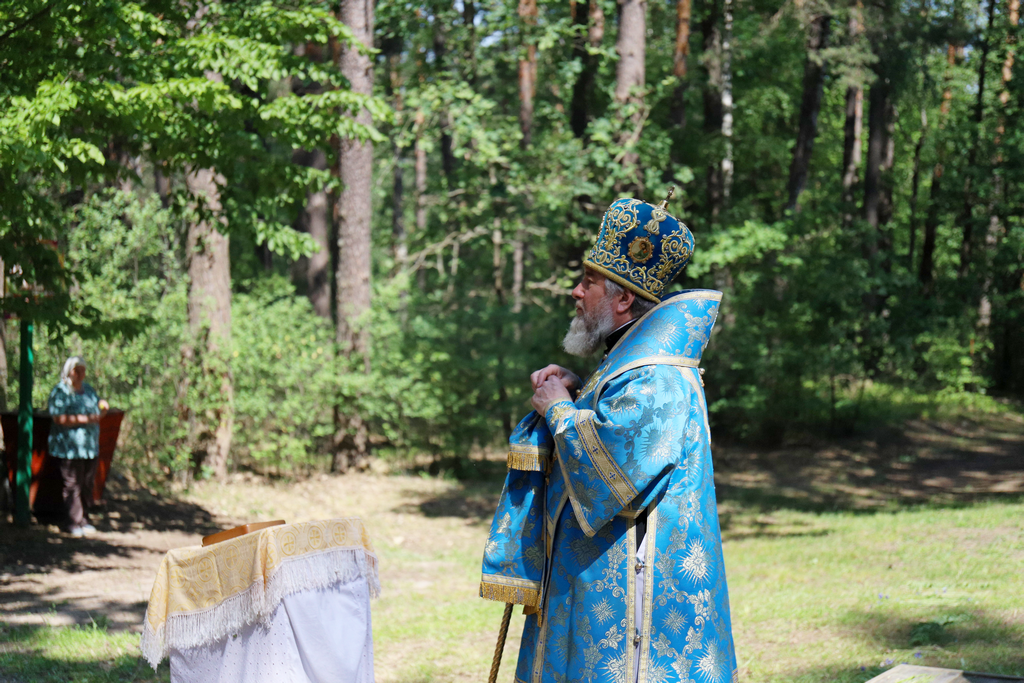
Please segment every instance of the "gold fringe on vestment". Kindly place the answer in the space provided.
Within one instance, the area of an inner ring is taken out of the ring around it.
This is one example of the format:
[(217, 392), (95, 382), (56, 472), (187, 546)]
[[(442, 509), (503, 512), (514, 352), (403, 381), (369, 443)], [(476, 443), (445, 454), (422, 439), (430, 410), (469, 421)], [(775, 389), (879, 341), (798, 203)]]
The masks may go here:
[(545, 467), (543, 462), (549, 455), (547, 451), (543, 451), (535, 446), (520, 446), (514, 445), (510, 447), (507, 462), (508, 470), (531, 471), (544, 471)]
[(500, 602), (525, 605), (526, 606), (538, 606), (541, 592), (537, 589), (491, 583), (485, 580), (480, 583), (480, 597)]

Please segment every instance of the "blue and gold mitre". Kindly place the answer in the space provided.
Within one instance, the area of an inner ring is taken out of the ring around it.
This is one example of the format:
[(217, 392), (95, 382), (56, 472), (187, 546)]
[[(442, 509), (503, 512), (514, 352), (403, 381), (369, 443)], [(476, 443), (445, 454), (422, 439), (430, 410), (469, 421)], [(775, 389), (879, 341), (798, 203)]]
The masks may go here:
[(646, 299), (660, 303), (665, 289), (688, 263), (694, 249), (694, 239), (689, 229), (665, 210), (667, 200), (656, 207), (638, 199), (625, 198), (614, 201), (604, 215), (597, 241), (585, 259), (584, 264)]

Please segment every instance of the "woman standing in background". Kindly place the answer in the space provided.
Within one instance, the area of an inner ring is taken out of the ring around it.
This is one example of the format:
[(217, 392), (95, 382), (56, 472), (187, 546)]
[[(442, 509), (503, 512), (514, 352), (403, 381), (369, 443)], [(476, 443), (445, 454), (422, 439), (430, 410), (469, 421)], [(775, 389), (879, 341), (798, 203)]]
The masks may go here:
[(48, 409), (53, 421), (48, 442), (50, 455), (59, 459), (63, 484), (63, 499), (68, 518), (68, 531), (76, 538), (96, 532), (95, 527), (88, 523), (87, 508), (91, 505), (99, 447), (99, 421), (109, 408), (107, 401), (99, 399), (92, 387), (84, 382), (87, 365), (82, 357), (72, 356), (64, 364), (59, 382), (49, 394)]

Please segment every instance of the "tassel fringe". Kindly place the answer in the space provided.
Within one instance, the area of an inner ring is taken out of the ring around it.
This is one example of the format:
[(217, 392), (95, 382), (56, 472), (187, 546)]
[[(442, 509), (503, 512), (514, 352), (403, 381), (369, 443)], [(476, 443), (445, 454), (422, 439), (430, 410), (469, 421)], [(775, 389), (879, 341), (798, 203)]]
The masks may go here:
[(548, 451), (542, 451), (535, 447), (517, 447), (513, 446), (508, 453), (507, 465), (509, 470), (532, 471), (544, 471), (544, 466), (543, 461), (546, 461), (549, 455)]
[(217, 641), (255, 622), (269, 618), (286, 596), (302, 591), (317, 590), (363, 578), (367, 580), (371, 596), (378, 597), (381, 591), (378, 574), (378, 561), (375, 555), (361, 547), (333, 548), (319, 553), (303, 555), (283, 561), (265, 582), (260, 578), (247, 589), (210, 608), (171, 615), (154, 631), (146, 619), (140, 645), (144, 657), (155, 670), (160, 661), (167, 656), (171, 649), (188, 649)]
[(540, 591), (536, 589), (531, 589), (491, 583), (485, 581), (480, 584), (480, 597), (500, 602), (518, 604), (533, 607), (539, 605)]

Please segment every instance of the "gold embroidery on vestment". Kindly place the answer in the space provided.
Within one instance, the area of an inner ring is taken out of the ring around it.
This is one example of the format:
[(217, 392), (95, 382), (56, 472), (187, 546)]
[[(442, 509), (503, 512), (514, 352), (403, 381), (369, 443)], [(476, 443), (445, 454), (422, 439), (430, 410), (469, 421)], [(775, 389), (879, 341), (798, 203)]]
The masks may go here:
[(637, 625), (635, 621), (636, 585), (635, 574), (628, 570), (636, 559), (637, 545), (635, 520), (626, 520), (627, 526), (626, 536), (627, 540), (627, 549), (626, 564), (627, 568), (626, 579), (626, 631), (628, 638), (625, 655), (626, 663), (625, 671), (630, 679), (636, 669), (635, 662), (635, 645), (632, 640), (637, 632)]
[(650, 542), (645, 547), (644, 569), (645, 571), (644, 580), (642, 614), (642, 624), (640, 630), (641, 641), (640, 646), (640, 664), (638, 680), (643, 681), (648, 680), (648, 672), (650, 665), (650, 654), (652, 633), (651, 628), (653, 609), (653, 593), (655, 568), (654, 564), (657, 554), (657, 547), (656, 538), (658, 521), (658, 501), (654, 501), (648, 508), (647, 528), (645, 534), (645, 539)]
[(624, 507), (632, 501), (638, 493), (628, 478), (612, 457), (601, 440), (594, 423), (594, 417), (589, 415), (577, 423), (577, 430), (585, 450), (602, 480), (615, 496), (620, 505)]
[(627, 372), (642, 367), (656, 365), (668, 365), (680, 367), (698, 367), (700, 360), (696, 359), (670, 355), (646, 356), (635, 360), (615, 369), (615, 372), (604, 377), (594, 393), (593, 404), (596, 408), (601, 394), (609, 382)]
[(507, 458), (507, 466), (509, 470), (532, 471), (544, 471), (544, 463), (549, 455), (549, 450), (540, 448), (536, 446), (524, 444), (514, 444), (510, 446)]
[(480, 585), (480, 597), (500, 602), (535, 606), (539, 603), (541, 582), (497, 575), (483, 574)]
[(575, 492), (572, 487), (572, 482), (568, 475), (567, 469), (561, 453), (561, 449), (556, 446), (557, 457), (564, 481), (566, 490), (577, 520), (586, 536), (592, 537), (595, 532), (586, 519), (583, 508), (578, 500)]

